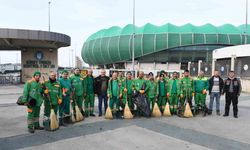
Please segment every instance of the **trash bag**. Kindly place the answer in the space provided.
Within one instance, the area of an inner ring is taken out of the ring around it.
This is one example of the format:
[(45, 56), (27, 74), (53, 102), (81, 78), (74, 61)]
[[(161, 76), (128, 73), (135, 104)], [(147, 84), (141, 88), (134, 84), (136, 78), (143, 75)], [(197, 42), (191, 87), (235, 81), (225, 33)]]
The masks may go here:
[(142, 114), (146, 117), (149, 117), (150, 115), (150, 105), (145, 94), (140, 94), (139, 92), (135, 91), (134, 92), (132, 97), (132, 101), (137, 107), (139, 109), (144, 113)]

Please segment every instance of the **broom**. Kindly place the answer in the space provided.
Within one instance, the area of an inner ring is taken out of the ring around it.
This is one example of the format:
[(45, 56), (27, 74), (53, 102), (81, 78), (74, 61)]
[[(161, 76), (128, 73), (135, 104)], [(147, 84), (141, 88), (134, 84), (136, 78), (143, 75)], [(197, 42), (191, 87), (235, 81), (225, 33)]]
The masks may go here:
[(193, 115), (191, 111), (189, 103), (187, 102), (185, 107), (184, 116), (184, 117), (188, 118), (192, 118), (193, 116)]
[(57, 115), (55, 113), (54, 109), (52, 108), (52, 104), (49, 93), (47, 93), (47, 98), (49, 99), (51, 108), (50, 113), (50, 129), (53, 131), (59, 128), (58, 120), (57, 119)]
[(75, 96), (75, 90), (74, 88), (73, 92), (74, 90), (73, 95), (74, 96), (73, 99), (75, 106), (75, 113), (76, 117), (75, 115), (75, 121), (78, 122), (83, 120), (83, 116), (76, 102), (75, 98), (74, 94)]
[(110, 106), (108, 104), (108, 107), (105, 113), (105, 119), (109, 119), (112, 120), (113, 118), (112, 112)]
[(127, 119), (132, 119), (133, 117), (133, 116), (128, 105), (127, 96), (126, 98), (126, 103), (124, 111), (124, 118)]
[(76, 122), (76, 120), (74, 115), (74, 111), (72, 107), (72, 104), (70, 104), (71, 115), (71, 119), (72, 123)]
[(167, 101), (167, 103), (164, 110), (163, 115), (164, 116), (171, 116), (170, 107), (169, 108), (169, 103)]
[[(187, 118), (190, 118), (193, 117), (193, 115), (189, 103), (187, 102), (187, 96), (186, 96), (186, 106), (185, 107), (184, 115), (183, 116)], [(187, 95), (187, 94), (186, 94)]]
[(152, 117), (160, 117), (162, 115), (160, 111), (157, 103), (155, 102), (152, 113)]
[[(50, 111), (50, 128), (52, 131), (58, 129), (59, 127), (58, 120), (57, 122), (57, 117), (53, 108), (52, 109), (52, 104), (51, 99), (49, 94), (49, 90), (48, 89), (44, 90), (47, 91), (45, 93), (50, 103), (51, 110)], [(44, 82), (45, 80), (44, 75), (43, 77)]]

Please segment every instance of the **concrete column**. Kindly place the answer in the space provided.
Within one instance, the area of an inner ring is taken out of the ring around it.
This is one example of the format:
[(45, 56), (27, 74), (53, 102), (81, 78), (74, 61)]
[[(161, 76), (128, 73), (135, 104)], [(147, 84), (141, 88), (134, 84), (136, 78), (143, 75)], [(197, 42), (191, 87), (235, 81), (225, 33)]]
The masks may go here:
[(140, 67), (140, 62), (139, 61), (137, 62), (138, 68), (139, 72), (141, 68)]
[(181, 61), (179, 64), (179, 74), (181, 78), (182, 76), (181, 65)]
[(237, 55), (232, 55), (231, 58), (231, 70), (234, 71), (235, 62), (236, 56)]
[(216, 59), (214, 57), (212, 61), (212, 67), (211, 74), (212, 76), (215, 69), (215, 65)]
[(201, 70), (201, 66), (202, 60), (199, 60), (198, 63), (198, 74)]
[(125, 62), (124, 61), (124, 67), (126, 71), (126, 69), (127, 63)]
[(190, 72), (191, 63), (192, 62), (188, 62), (188, 69)]

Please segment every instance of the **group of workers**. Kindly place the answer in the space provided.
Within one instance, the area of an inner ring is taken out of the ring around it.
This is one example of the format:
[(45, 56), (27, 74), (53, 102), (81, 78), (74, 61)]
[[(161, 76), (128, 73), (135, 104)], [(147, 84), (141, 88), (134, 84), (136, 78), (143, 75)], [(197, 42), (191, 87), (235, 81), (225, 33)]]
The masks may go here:
[[(142, 115), (139, 110), (138, 106), (135, 105), (133, 101), (135, 92), (144, 95), (147, 99), (151, 111), (156, 103), (163, 114), (166, 105), (168, 102), (171, 114), (176, 115), (182, 114), (187, 103), (189, 104), (192, 110), (193, 114), (198, 114), (201, 110), (204, 114), (212, 115), (214, 97), (216, 100), (216, 111), (217, 115), (220, 115), (220, 96), (225, 93), (226, 102), (225, 107), (225, 112), (223, 116), (228, 116), (231, 101), (233, 105), (234, 117), (238, 118), (238, 110), (237, 106), (238, 102), (238, 97), (241, 91), (241, 87), (240, 80), (235, 77), (234, 71), (230, 71), (228, 77), (224, 82), (216, 70), (211, 78), (204, 77), (204, 71), (200, 71), (197, 77), (191, 78), (188, 70), (184, 70), (183, 77), (179, 78), (177, 72), (174, 71), (170, 79), (166, 71), (161, 71), (155, 78), (153, 73), (151, 72), (145, 77), (143, 71), (139, 71), (138, 78), (133, 78), (132, 72), (127, 72), (125, 78), (122, 72), (113, 72), (111, 78), (107, 76), (105, 70), (101, 70), (99, 76), (95, 78), (91, 69), (88, 71), (86, 76), (81, 76), (79, 68), (75, 68), (74, 72), (71, 76), (68, 71), (64, 70), (58, 80), (56, 77), (56, 73), (52, 72), (46, 81), (43, 76), (41, 80), (41, 72), (35, 72), (32, 79), (26, 82), (24, 88), (22, 101), (27, 106), (28, 118), (27, 116), (28, 130), (31, 134), (38, 130), (50, 130), (50, 116), (53, 109), (56, 115), (59, 113), (59, 125), (63, 126), (71, 122), (71, 118), (72, 114), (75, 115), (75, 106), (77, 106), (84, 117), (95, 117), (94, 108), (95, 96), (98, 96), (98, 115), (101, 116), (107, 111), (108, 105), (116, 118), (123, 118), (123, 112), (126, 104), (128, 105), (133, 115), (138, 116)], [(40, 109), (44, 101), (44, 112), (43, 127), (39, 125)], [(209, 109), (206, 105), (206, 100), (207, 92), (210, 96)], [(104, 102), (104, 110), (103, 112), (102, 105)]]

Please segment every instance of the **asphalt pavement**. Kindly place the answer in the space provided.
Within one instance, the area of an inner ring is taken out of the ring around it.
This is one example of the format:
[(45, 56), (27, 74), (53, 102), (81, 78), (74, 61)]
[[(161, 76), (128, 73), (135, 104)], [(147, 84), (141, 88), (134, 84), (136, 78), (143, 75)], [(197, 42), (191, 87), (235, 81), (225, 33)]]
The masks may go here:
[[(53, 132), (41, 131), (37, 131), (33, 134), (28, 133), (26, 127), (26, 108), (22, 106), (17, 106), (15, 103), (17, 99), (22, 93), (22, 85), (16, 86), (0, 86), (0, 150), (19, 149), (24, 149), (31, 150), (35, 149), (40, 150), (53, 150), (58, 149), (63, 150), (74, 149), (85, 150), (83, 149), (94, 150), (98, 149), (107, 150), (125, 150), (130, 149), (147, 150), (145, 149), (154, 150), (161, 149), (182, 150), (190, 149), (193, 150), (204, 150), (208, 149), (223, 150), (233, 149), (234, 150), (245, 150), (249, 149), (250, 145), (250, 95), (242, 93), (239, 99), (239, 118), (233, 118), (232, 113), (232, 106), (231, 108), (230, 117), (217, 116), (214, 110), (212, 115), (204, 117), (199, 116), (192, 118), (181, 118), (176, 116), (155, 118), (140, 118), (117, 120), (107, 120), (102, 117), (88, 117), (83, 121), (66, 127), (62, 127), (58, 130)], [(221, 97), (221, 112), (223, 115), (224, 109), (224, 96)], [(40, 124), (42, 124), (43, 109), (41, 110)], [(94, 110), (97, 116), (97, 106)]]

